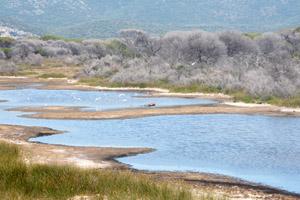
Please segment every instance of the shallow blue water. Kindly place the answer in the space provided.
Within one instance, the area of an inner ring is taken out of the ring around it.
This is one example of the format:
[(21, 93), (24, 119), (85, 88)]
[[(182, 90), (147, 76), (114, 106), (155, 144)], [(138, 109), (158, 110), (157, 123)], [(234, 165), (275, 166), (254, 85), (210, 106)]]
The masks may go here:
[[(0, 91), (0, 99), (6, 99), (10, 102), (0, 103), (0, 124), (11, 124), (44, 126), (69, 132), (64, 134), (32, 139), (36, 141), (57, 144), (84, 146), (142, 147), (151, 147), (157, 149), (155, 152), (131, 157), (121, 158), (120, 161), (129, 164), (138, 169), (157, 170), (165, 170), (196, 171), (218, 173), (229, 175), (282, 188), (291, 191), (300, 193), (300, 118), (286, 117), (272, 117), (253, 115), (227, 115), (223, 114), (213, 115), (190, 115), (149, 117), (133, 119), (93, 121), (81, 120), (47, 120), (19, 118), (19, 112), (8, 112), (2, 110), (9, 107), (32, 105), (50, 105), (89, 106), (93, 109), (109, 109), (123, 107), (139, 107), (154, 99), (132, 97), (133, 93), (125, 93), (127, 103), (119, 101), (120, 93), (116, 92), (95, 92), (61, 91), (23, 90), (16, 91)], [(212, 102), (193, 99), (182, 99), (158, 98), (154, 100), (160, 105), (199, 103), (210, 103)], [(94, 100), (100, 96), (108, 98), (101, 103), (101, 108)], [(75, 98), (82, 98), (80, 102), (71, 99), (75, 92)]]
[(202, 99), (182, 98), (170, 98), (166, 97), (148, 98), (141, 98), (146, 93), (124, 92), (91, 91), (63, 90), (48, 90), (27, 89), (19, 90), (0, 91), (0, 99), (9, 100), (9, 105), (13, 106), (80, 106), (87, 107), (98, 110), (139, 107), (143, 107), (147, 104), (155, 102), (159, 107), (164, 106), (184, 105), (197, 104), (206, 104), (215, 103), (215, 101)]

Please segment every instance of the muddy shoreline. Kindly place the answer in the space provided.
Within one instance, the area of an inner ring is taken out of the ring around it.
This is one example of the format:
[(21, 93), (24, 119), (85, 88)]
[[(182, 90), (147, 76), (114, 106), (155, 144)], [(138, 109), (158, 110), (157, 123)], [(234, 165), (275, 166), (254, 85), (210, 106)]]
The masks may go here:
[(203, 193), (208, 192), (213, 192), (219, 195), (226, 196), (229, 198), (242, 199), (252, 197), (249, 199), (300, 199), (300, 195), (283, 190), (255, 183), (232, 177), (223, 175), (207, 173), (187, 172), (148, 171), (138, 170), (133, 169), (126, 165), (115, 160), (117, 158), (127, 156), (131, 156), (143, 153), (148, 153), (154, 150), (153, 149), (147, 148), (113, 148), (91, 147), (80, 147), (60, 145), (55, 145), (31, 142), (27, 141), (31, 138), (57, 134), (63, 134), (63, 132), (43, 127), (35, 127), (11, 125), (0, 125), (0, 141), (16, 144), (21, 148), (23, 158), (27, 164), (44, 164), (67, 165), (76, 166), (82, 168), (86, 168), (124, 170), (129, 170), (135, 173), (147, 175), (156, 180), (168, 181), (183, 182), (191, 186), (196, 191)]
[(125, 119), (145, 117), (155, 116), (170, 115), (186, 115), (209, 114), (237, 114), (258, 115), (277, 116), (281, 116), (300, 117), (300, 112), (283, 112), (275, 108), (271, 107), (257, 107), (253, 108), (249, 107), (240, 107), (224, 105), (204, 105), (182, 106), (175, 106), (156, 108), (138, 108), (120, 109), (100, 111), (84, 111), (79, 107), (46, 106), (44, 107), (23, 107), (8, 109), (8, 111), (17, 111), (31, 114), (23, 114), (22, 117), (34, 118), (41, 119), (49, 119), (72, 120), (98, 120), (121, 119)]
[(23, 151), (24, 156), (28, 163), (41, 164), (73, 165), (84, 168), (108, 168), (117, 169), (128, 168), (128, 166), (115, 160), (116, 158), (152, 152), (155, 149), (147, 148), (128, 148), (98, 147), (79, 147), (60, 145), (55, 145), (32, 142), (29, 142), (29, 139), (57, 134), (63, 134), (63, 132), (44, 127), (36, 127), (12, 125), (4, 125), (0, 125), (0, 141), (2, 141), (19, 145)]
[[(116, 148), (80, 147), (34, 143), (27, 141), (33, 137), (39, 137), (47, 135), (62, 134), (62, 132), (42, 127), (30, 127), (10, 125), (0, 125), (0, 141), (12, 143), (19, 145), (22, 149), (24, 160), (28, 163), (68, 165), (77, 166), (83, 168), (111, 169), (122, 170), (130, 170), (136, 173), (140, 173), (148, 175), (157, 180), (178, 181), (182, 181), (192, 186), (196, 193), (204, 194), (206, 190), (231, 199), (300, 199), (300, 195), (286, 191), (246, 181), (240, 179), (216, 174), (184, 172), (164, 172), (142, 171), (131, 169), (129, 166), (114, 160), (119, 157), (136, 155), (142, 153), (148, 153), (154, 150), (150, 148)], [(11, 111), (32, 112), (35, 114), (23, 114), (28, 117), (51, 119), (106, 119), (131, 118), (160, 115), (197, 114), (257, 114), (281, 116), (300, 116), (298, 112), (283, 112), (278, 107), (274, 106), (243, 107), (221, 104), (217, 106), (212, 105), (202, 106), (198, 105), (194, 106), (178, 106), (163, 108), (152, 108), (126, 109), (97, 112), (93, 111), (82, 111), (80, 107), (42, 107), (38, 108), (34, 107), (27, 107), (11, 109)], [(14, 78), (2, 77), (0, 80), (0, 90), (6, 90), (24, 88), (52, 89), (90, 90), (100, 90), (102, 89), (85, 86), (80, 86), (71, 84), (66, 80), (43, 80), (32, 78)], [(185, 94), (177, 94), (157, 93), (161, 91), (144, 89), (140, 90), (132, 89), (128, 88), (120, 91), (127, 91), (152, 92), (151, 95), (156, 96), (168, 96), (192, 98), (204, 98), (215, 99), (219, 101), (229, 100), (229, 98), (221, 95)], [(117, 88), (112, 90), (119, 91)]]

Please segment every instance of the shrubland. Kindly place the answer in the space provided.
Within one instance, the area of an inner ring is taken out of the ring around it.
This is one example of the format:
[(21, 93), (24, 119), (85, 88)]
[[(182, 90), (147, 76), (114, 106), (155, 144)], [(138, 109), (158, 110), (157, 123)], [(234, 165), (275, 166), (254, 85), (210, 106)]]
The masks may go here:
[(102, 84), (112, 86), (138, 86), (142, 87), (153, 86), (169, 88), (173, 91), (188, 92), (221, 92), (233, 95), (235, 99), (250, 102), (268, 102), (280, 105), (299, 106), (298, 101), (300, 94), (300, 33), (298, 29), (267, 33), (243, 33), (235, 31), (209, 32), (200, 30), (190, 31), (173, 31), (160, 36), (154, 36), (140, 30), (129, 29), (120, 31), (120, 37), (106, 40), (78, 40), (66, 39), (55, 36), (46, 36), (39, 38), (32, 38), (15, 40), (1, 39), (0, 44), (1, 73), (15, 73), (19, 65), (25, 64), (32, 68), (42, 65), (45, 60), (54, 59), (73, 66), (82, 66), (82, 71), (75, 76), (89, 84)]

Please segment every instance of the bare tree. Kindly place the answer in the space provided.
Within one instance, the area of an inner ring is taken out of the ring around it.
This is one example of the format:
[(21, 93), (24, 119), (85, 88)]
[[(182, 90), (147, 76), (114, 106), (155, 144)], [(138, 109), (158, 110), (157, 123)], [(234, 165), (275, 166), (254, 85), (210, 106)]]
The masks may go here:
[(226, 55), (226, 48), (224, 44), (218, 38), (215, 34), (202, 31), (198, 31), (196, 32), (192, 32), (192, 33), (188, 35), (186, 44), (184, 46), (183, 51), (185, 55), (185, 60), (190, 63), (204, 63), (209, 65), (213, 65), (214, 64), (222, 57)]
[(255, 54), (258, 52), (258, 48), (255, 42), (249, 38), (243, 35), (242, 33), (234, 31), (228, 31), (224, 32), (220, 32), (219, 35), (221, 41), (226, 45), (227, 51), (227, 55), (229, 56), (233, 56), (239, 54)]
[(138, 54), (145, 56), (156, 56), (160, 49), (161, 49), (161, 45), (160, 38), (155, 38), (151, 37), (146, 33), (144, 31), (133, 29), (126, 29), (120, 31), (120, 35), (124, 43), (130, 48), (134, 50)]

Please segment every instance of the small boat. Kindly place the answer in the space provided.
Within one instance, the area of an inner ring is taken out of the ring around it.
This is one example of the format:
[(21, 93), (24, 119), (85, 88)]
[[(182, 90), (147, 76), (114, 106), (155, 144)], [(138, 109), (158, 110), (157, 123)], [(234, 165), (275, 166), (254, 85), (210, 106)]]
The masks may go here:
[(156, 105), (156, 103), (150, 103), (145, 106), (149, 107), (155, 107)]

